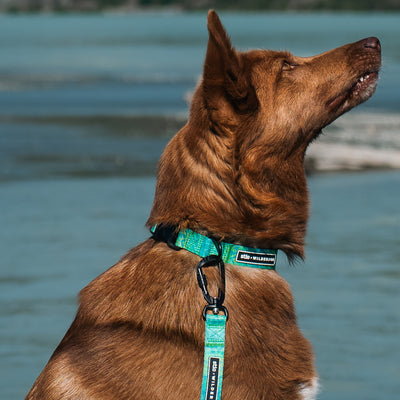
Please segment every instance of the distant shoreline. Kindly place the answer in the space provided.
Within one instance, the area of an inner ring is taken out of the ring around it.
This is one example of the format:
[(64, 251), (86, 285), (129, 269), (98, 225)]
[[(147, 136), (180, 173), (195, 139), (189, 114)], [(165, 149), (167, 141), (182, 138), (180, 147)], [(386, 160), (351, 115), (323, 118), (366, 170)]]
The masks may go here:
[(299, 0), (289, 0), (277, 2), (273, 1), (261, 4), (258, 0), (248, 0), (238, 1), (233, 4), (227, 0), (214, 1), (178, 0), (86, 0), (82, 1), (72, 0), (12, 0), (2, 0), (0, 4), (0, 13), (9, 14), (60, 13), (58, 14), (80, 13), (124, 12), (128, 13), (152, 11), (193, 12), (201, 12), (213, 8), (223, 11), (236, 12), (310, 12), (328, 12), (371, 13), (378, 12), (383, 13), (387, 12), (400, 11), (400, 0), (382, 0), (372, 5), (368, 0), (349, 0), (345, 3), (335, 0), (328, 0), (324, 2), (316, 0), (310, 0), (306, 2)]
[[(110, 8), (91, 10), (47, 10), (48, 9), (29, 11), (11, 11), (5, 10), (0, 7), (0, 16), (8, 16), (12, 17), (25, 16), (39, 16), (44, 15), (55, 16), (104, 15), (128, 15), (157, 13), (174, 14), (189, 14), (205, 13), (208, 11), (204, 9), (193, 10), (175, 7), (132, 7)], [(350, 15), (354, 14), (361, 15), (400, 15), (400, 8), (392, 10), (292, 10), (270, 9), (251, 10), (231, 9), (220, 9), (222, 15), (227, 14), (249, 14), (253, 13), (264, 14), (288, 14), (319, 15), (323, 14), (342, 15)]]
[[(176, 7), (129, 7), (107, 8), (102, 8), (91, 10), (74, 9), (70, 10), (54, 10), (50, 9), (30, 10), (8, 10), (0, 7), (0, 15), (12, 16), (25, 15), (74, 15), (119, 14), (152, 13), (206, 13), (207, 9), (188, 9)], [(344, 9), (340, 10), (330, 10), (324, 9), (318, 10), (304, 9), (300, 10), (290, 9), (288, 10), (280, 9), (218, 9), (223, 13), (235, 14), (240, 13), (281, 13), (304, 14), (352, 14), (382, 14), (400, 14), (400, 7), (392, 10), (348, 10)]]

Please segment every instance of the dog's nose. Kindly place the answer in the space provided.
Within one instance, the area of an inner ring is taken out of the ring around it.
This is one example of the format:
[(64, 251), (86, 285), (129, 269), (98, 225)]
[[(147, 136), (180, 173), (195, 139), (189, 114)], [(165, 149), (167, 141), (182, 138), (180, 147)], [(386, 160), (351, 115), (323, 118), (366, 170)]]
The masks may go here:
[(379, 39), (375, 37), (370, 37), (365, 39), (363, 44), (365, 48), (375, 49), (379, 51), (381, 50), (381, 47)]

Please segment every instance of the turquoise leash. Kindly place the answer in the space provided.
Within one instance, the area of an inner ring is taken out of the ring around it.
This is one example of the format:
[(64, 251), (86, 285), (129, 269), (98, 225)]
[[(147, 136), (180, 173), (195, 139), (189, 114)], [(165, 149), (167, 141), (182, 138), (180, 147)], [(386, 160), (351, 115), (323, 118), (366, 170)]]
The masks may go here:
[[(156, 225), (151, 228), (154, 240), (163, 240), (172, 248), (176, 250), (185, 249), (203, 258), (198, 264), (196, 270), (198, 283), (204, 297), (208, 304), (204, 307), (203, 316), (205, 323), (205, 341), (202, 388), (200, 400), (221, 400), (225, 346), (225, 335), (226, 323), (229, 317), (227, 309), (223, 304), (225, 297), (225, 262), (232, 265), (274, 270), (276, 264), (277, 250), (269, 250), (247, 247), (225, 242), (219, 242), (213, 239), (188, 229), (177, 232), (175, 227)], [(208, 284), (203, 269), (211, 266), (218, 267), (221, 283), (217, 297), (211, 296), (208, 290)]]
[(201, 395), (201, 400), (221, 400), (224, 361), (225, 341), (225, 328), (227, 319), (226, 315), (218, 315), (206, 314), (205, 337), (205, 345), (204, 356), (203, 377)]
[[(198, 283), (204, 297), (208, 304), (203, 308), (203, 318), (205, 321), (205, 340), (203, 370), (202, 388), (200, 400), (221, 400), (223, 375), (225, 346), (225, 333), (226, 323), (228, 319), (228, 312), (226, 308), (223, 304), (225, 297), (225, 267), (223, 259), (223, 250), (222, 246), (219, 242), (213, 241), (213, 246), (216, 250), (217, 254), (211, 254), (204, 256), (197, 266), (196, 270)], [(203, 269), (212, 266), (217, 266), (220, 276), (220, 284), (217, 297), (212, 297), (208, 291), (208, 284)], [(212, 311), (213, 315), (207, 312)]]

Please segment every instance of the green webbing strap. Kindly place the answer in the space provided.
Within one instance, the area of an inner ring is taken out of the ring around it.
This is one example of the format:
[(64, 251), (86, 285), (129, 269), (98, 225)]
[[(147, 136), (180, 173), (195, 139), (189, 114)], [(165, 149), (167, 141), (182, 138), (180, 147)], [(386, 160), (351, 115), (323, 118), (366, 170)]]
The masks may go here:
[[(222, 252), (222, 259), (225, 263), (240, 266), (274, 270), (277, 258), (277, 250), (252, 248), (225, 242), (221, 242)], [(175, 246), (185, 249), (203, 258), (213, 254), (217, 256), (218, 252), (213, 239), (188, 229), (185, 229), (178, 232), (173, 238)], [(151, 228), (151, 232), (156, 235), (158, 230), (156, 225)], [(162, 224), (159, 231), (163, 230)], [(167, 231), (170, 235), (171, 230)]]
[(201, 396), (201, 400), (220, 400), (221, 396), (223, 375), (225, 340), (225, 335), (226, 315), (220, 315), (206, 314), (205, 341), (203, 377)]

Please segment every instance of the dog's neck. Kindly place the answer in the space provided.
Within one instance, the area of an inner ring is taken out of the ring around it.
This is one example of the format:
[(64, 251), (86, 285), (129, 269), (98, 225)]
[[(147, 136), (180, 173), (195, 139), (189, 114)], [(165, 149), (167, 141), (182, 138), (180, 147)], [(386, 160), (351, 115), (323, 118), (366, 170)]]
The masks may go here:
[(261, 148), (243, 149), (232, 131), (232, 126), (215, 125), (210, 119), (208, 111), (203, 107), (191, 107), (197, 109), (196, 113), (192, 112), (188, 123), (169, 143), (160, 159), (155, 199), (147, 225), (151, 226), (155, 224), (171, 224), (180, 228), (187, 228), (225, 240), (247, 246), (282, 250), (291, 258), (295, 256), (304, 257), (303, 245), (308, 215), (308, 196), (303, 166), (303, 154), (293, 154), (287, 161)]

